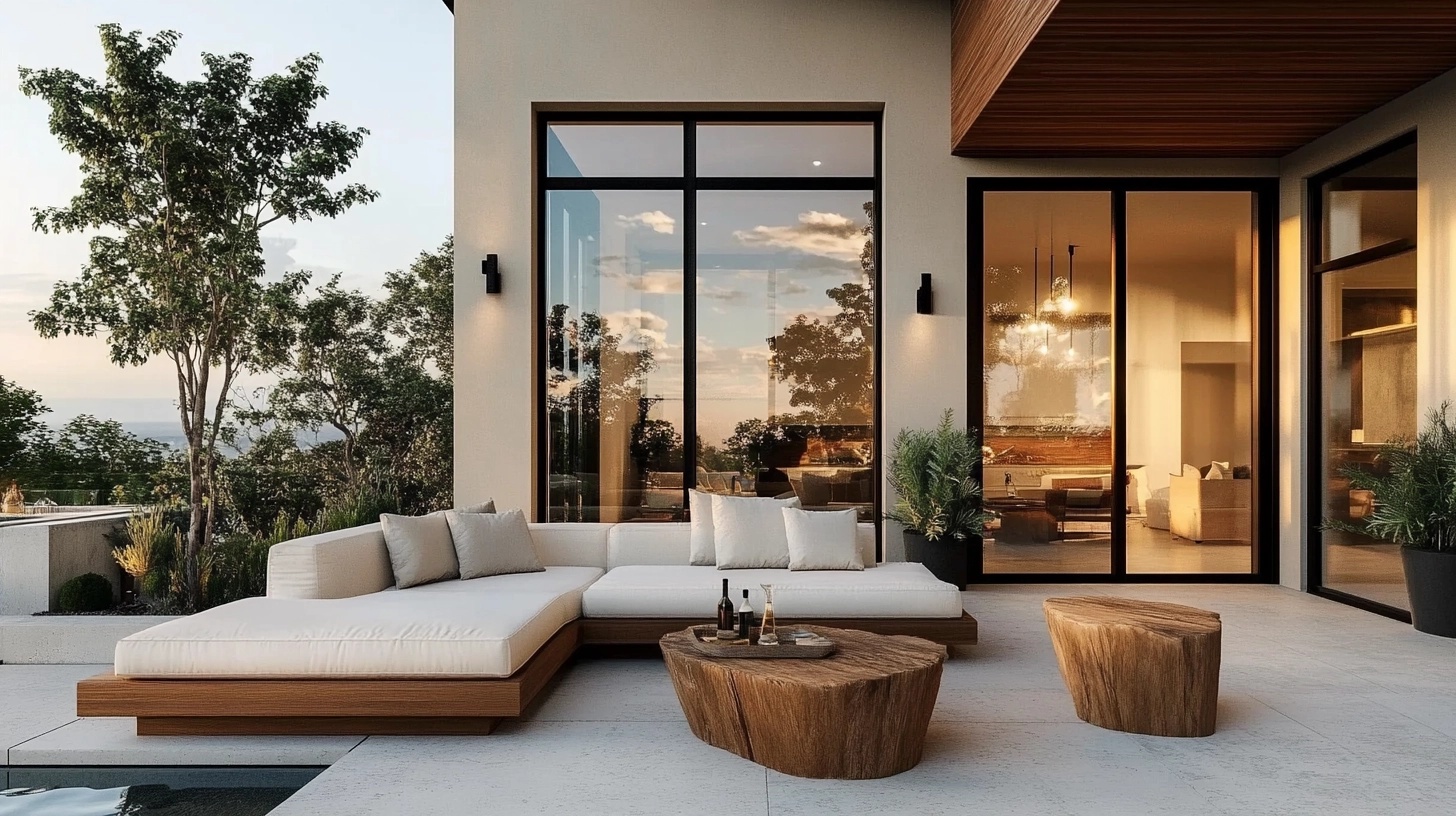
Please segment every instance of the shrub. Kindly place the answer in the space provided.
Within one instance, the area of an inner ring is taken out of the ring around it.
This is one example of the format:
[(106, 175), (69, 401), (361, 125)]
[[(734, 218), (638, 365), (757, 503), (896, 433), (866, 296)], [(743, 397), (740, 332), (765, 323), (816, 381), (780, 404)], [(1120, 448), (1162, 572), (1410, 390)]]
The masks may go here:
[(109, 609), (114, 605), (114, 594), (112, 584), (107, 578), (95, 573), (87, 573), (64, 582), (59, 589), (58, 607), (61, 612), (70, 613), (93, 612)]
[(975, 431), (954, 428), (953, 411), (947, 410), (935, 430), (902, 429), (895, 437), (889, 463), (888, 481), (897, 497), (893, 510), (885, 514), (886, 518), (899, 523), (931, 540), (942, 538), (967, 538), (981, 534), (986, 517), (979, 509), (981, 489), (974, 475), (982, 451)]
[(1456, 551), (1456, 429), (1450, 418), (1450, 403), (1443, 403), (1440, 408), (1429, 410), (1426, 425), (1414, 439), (1395, 439), (1383, 445), (1375, 470), (1352, 466), (1341, 469), (1353, 489), (1370, 491), (1375, 497), (1375, 511), (1357, 524), (1334, 520), (1325, 523), (1328, 528), (1354, 531), (1416, 549), (1440, 551)]

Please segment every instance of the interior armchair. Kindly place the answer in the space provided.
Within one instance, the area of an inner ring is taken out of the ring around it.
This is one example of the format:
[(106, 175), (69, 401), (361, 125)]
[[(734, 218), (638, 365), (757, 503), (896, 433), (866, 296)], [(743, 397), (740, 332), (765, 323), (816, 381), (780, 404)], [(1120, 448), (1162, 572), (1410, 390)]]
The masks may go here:
[(1247, 544), (1251, 542), (1251, 515), (1252, 479), (1207, 479), (1192, 475), (1171, 475), (1168, 499), (1169, 530), (1175, 536), (1201, 543), (1208, 541), (1233, 541)]

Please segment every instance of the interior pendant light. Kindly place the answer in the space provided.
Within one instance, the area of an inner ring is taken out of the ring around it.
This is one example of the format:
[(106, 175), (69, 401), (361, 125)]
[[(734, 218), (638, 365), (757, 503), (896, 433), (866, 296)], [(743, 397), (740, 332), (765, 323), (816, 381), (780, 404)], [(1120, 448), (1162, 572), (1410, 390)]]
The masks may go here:
[(1068, 266), (1067, 285), (1065, 294), (1058, 299), (1058, 310), (1065, 315), (1069, 315), (1076, 311), (1077, 304), (1072, 295), (1073, 291), (1074, 260), (1075, 250), (1079, 245), (1068, 244)]

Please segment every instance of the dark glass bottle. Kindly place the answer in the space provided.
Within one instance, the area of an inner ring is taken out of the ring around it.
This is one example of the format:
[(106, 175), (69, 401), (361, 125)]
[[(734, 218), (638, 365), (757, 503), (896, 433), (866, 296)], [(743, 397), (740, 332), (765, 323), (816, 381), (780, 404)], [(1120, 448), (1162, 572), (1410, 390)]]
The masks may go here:
[(739, 639), (748, 639), (750, 638), (755, 616), (752, 608), (749, 603), (749, 592), (746, 588), (743, 592), (743, 600), (738, 609), (738, 635)]
[(724, 578), (722, 582), (722, 596), (717, 609), (717, 628), (720, 633), (729, 633), (736, 632), (737, 626), (735, 609), (729, 595), (728, 579)]

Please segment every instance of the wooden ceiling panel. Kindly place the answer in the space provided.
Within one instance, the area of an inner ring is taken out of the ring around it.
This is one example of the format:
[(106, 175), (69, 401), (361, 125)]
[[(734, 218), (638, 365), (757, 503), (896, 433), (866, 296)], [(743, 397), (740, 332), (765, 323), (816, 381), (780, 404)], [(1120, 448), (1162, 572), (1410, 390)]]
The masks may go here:
[[(957, 0), (953, 74), (953, 144), (955, 154), (968, 157), (1141, 156), (1278, 157), (1456, 67), (1456, 2), (1433, 0), (1103, 0)], [(1000, 64), (1011, 50), (1020, 56), (1008, 71)], [(999, 60), (983, 53), (998, 36), (1004, 44), (990, 50)], [(1024, 45), (1030, 26), (1041, 24)]]

